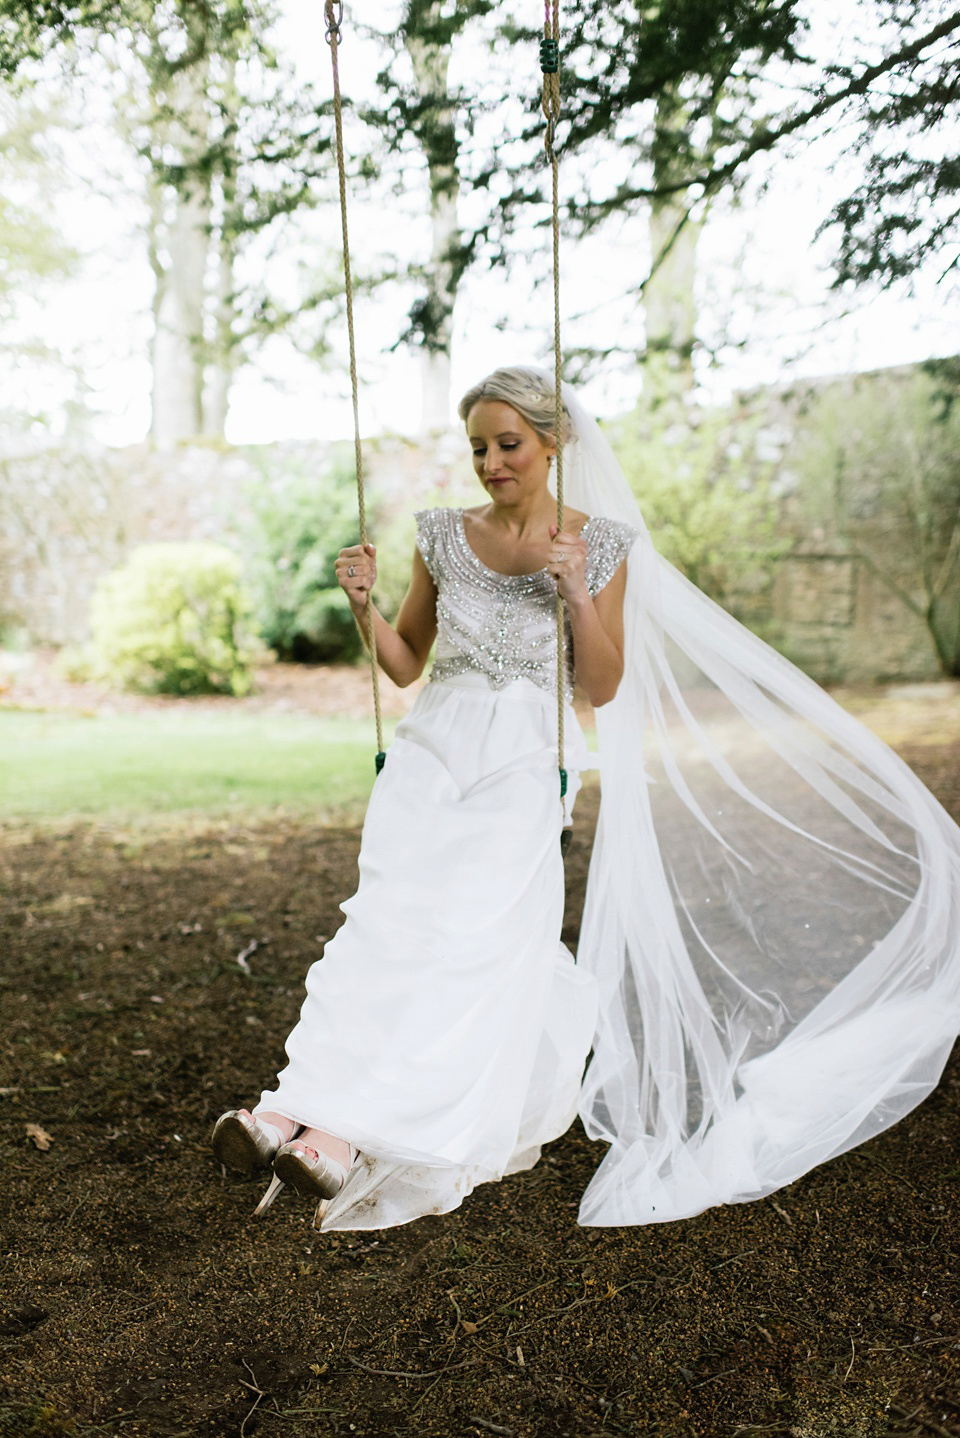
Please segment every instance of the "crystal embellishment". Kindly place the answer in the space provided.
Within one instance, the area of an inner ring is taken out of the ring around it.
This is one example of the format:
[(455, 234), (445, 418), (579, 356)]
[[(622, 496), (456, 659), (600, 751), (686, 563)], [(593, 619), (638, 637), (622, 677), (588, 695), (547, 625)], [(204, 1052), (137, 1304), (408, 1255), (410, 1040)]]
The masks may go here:
[[(468, 545), (462, 509), (434, 509), (417, 512), (417, 546), (438, 589), (437, 610), (438, 631), (432, 679), (440, 681), (468, 672), (482, 672), (494, 689), (500, 689), (519, 678), (526, 678), (549, 692), (556, 689), (556, 586), (546, 570), (516, 575), (504, 574), (487, 567)], [(632, 545), (637, 531), (620, 521), (597, 517), (588, 519), (581, 532), (587, 546), (586, 580), (589, 594), (595, 595), (609, 582)], [(573, 637), (567, 618), (567, 670), (565, 680), (567, 699), (573, 697)]]

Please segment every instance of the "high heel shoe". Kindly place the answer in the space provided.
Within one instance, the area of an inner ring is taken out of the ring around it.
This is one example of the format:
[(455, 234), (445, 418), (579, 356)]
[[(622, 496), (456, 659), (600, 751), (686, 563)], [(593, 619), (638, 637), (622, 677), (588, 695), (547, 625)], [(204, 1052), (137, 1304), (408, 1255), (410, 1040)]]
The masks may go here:
[(302, 1196), (331, 1201), (342, 1189), (358, 1152), (351, 1147), (349, 1165), (345, 1166), (325, 1153), (308, 1148), (297, 1140), (291, 1140), (280, 1148), (273, 1162), (274, 1174), (282, 1183), (286, 1183)]
[(211, 1137), (211, 1146), (217, 1159), (228, 1168), (250, 1175), (269, 1166), (284, 1143), (284, 1136), (278, 1128), (243, 1110), (231, 1110), (221, 1115), (214, 1127)]
[(272, 1181), (253, 1212), (255, 1217), (262, 1216), (269, 1208), (285, 1183), (300, 1195), (320, 1199), (316, 1216), (321, 1217), (328, 1204), (343, 1188), (349, 1171), (356, 1159), (358, 1151), (350, 1146), (350, 1163), (347, 1168), (324, 1153), (309, 1148), (293, 1139), (281, 1146), (274, 1159)]

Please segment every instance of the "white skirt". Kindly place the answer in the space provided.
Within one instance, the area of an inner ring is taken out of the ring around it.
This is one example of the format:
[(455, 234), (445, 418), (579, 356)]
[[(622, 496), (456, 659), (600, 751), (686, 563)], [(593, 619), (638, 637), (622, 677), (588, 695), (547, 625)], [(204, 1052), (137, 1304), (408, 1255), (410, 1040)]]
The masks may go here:
[[(322, 1220), (323, 1229), (384, 1228), (455, 1208), (476, 1184), (534, 1165), (542, 1144), (566, 1131), (576, 1113), (583, 1070), (597, 1022), (597, 986), (560, 943), (564, 896), (554, 697), (524, 679), (496, 692), (479, 673), (427, 685), (399, 727), (372, 793), (363, 831), (358, 891), (342, 907), (347, 920), (306, 975), (307, 997), (286, 1046), (289, 1063), (257, 1106), (349, 1140), (362, 1156)], [(569, 812), (588, 755), (580, 727), (568, 705), (565, 722), (565, 766), (570, 774)]]

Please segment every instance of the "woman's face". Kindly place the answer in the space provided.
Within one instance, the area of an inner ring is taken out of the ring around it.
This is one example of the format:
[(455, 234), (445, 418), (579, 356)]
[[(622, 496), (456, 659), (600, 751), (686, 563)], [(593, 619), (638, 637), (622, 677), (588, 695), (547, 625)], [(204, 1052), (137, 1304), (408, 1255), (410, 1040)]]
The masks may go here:
[(550, 456), (555, 452), (552, 441), (541, 437), (520, 414), (505, 402), (485, 399), (477, 402), (469, 412), (466, 427), (472, 450), (474, 469), (494, 503), (511, 505), (528, 498), (539, 490), (546, 490)]

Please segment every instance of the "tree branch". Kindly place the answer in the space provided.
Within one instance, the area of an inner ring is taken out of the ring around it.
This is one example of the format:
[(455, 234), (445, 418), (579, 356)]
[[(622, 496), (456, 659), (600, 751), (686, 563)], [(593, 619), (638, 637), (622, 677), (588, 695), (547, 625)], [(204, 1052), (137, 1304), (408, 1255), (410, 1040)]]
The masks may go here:
[(730, 160), (682, 180), (659, 186), (622, 186), (610, 200), (582, 206), (596, 218), (616, 210), (633, 200), (663, 198), (698, 185), (713, 191), (730, 179), (736, 171), (756, 154), (771, 150), (782, 140), (802, 129), (854, 96), (865, 94), (877, 79), (916, 59), (931, 45), (960, 29), (960, 9), (955, 12), (923, 35), (871, 66), (840, 89), (822, 97), (815, 103), (774, 127), (759, 129)]

